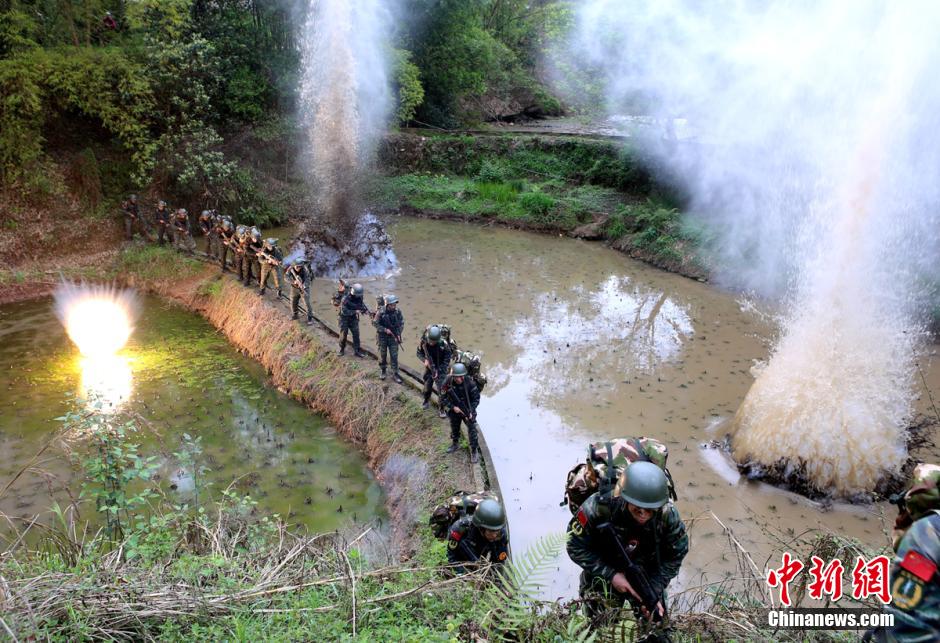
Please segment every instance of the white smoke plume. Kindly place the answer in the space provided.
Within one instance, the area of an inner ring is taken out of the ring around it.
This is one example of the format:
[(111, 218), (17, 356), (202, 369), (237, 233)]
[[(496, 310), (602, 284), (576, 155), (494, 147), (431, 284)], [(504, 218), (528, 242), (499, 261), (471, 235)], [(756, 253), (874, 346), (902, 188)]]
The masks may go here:
[[(912, 362), (924, 311), (938, 273), (938, 225), (940, 221), (940, 87), (932, 77), (940, 65), (940, 3), (925, 1), (828, 0), (776, 2), (658, 0), (654, 2), (591, 0), (582, 5), (573, 52), (604, 72), (609, 111), (614, 114), (640, 110), (666, 127), (641, 133), (641, 144), (672, 170), (688, 191), (690, 216), (700, 218), (710, 232), (720, 279), (784, 300), (782, 335), (771, 358), (736, 416), (733, 446), (737, 459), (803, 468), (815, 487), (844, 496), (871, 489), (883, 474), (896, 471), (905, 457), (901, 431), (912, 411)], [(662, 133), (682, 130), (682, 141)]]
[(353, 231), (358, 216), (357, 185), (360, 173), (372, 159), (377, 139), (386, 126), (392, 105), (387, 52), (392, 25), (391, 0), (311, 0), (307, 9), (302, 36), (301, 116), (308, 130), (308, 162), (316, 197), (318, 214), (339, 231), (348, 235)]

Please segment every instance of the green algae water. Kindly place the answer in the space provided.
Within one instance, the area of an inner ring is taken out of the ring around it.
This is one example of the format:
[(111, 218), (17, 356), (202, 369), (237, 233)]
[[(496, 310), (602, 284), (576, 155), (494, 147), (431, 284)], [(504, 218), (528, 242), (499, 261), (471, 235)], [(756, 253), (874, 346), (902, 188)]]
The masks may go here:
[[(0, 394), (0, 490), (23, 468), (61, 426), (56, 420), (90, 391), (96, 395), (106, 410), (136, 417), (140, 430), (132, 439), (140, 444), (141, 455), (158, 457), (160, 486), (177, 502), (191, 502), (195, 485), (174, 454), (182, 448), (185, 434), (201, 437), (203, 466), (208, 467), (199, 493), (216, 497), (231, 484), (240, 494), (249, 494), (262, 508), (313, 531), (328, 531), (383, 516), (383, 496), (361, 453), (340, 438), (325, 420), (273, 388), (262, 366), (240, 354), (203, 318), (154, 297), (143, 297), (133, 335), (125, 348), (103, 366), (89, 364), (72, 344), (54, 314), (52, 299), (42, 299), (0, 307), (0, 368), (4, 374)], [(64, 505), (81, 491), (81, 475), (74, 462), (82, 458), (84, 445), (80, 438), (53, 444), (0, 499), (0, 511), (10, 517), (28, 520), (47, 511), (54, 502)], [(81, 518), (90, 518), (92, 511), (86, 502)]]

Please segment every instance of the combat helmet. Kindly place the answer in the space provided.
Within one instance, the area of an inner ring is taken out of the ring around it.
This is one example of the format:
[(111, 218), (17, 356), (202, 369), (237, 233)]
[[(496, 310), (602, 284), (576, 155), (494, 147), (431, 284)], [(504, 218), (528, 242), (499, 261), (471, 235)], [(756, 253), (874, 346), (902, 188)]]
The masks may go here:
[(902, 504), (912, 520), (916, 521), (934, 509), (940, 509), (940, 466), (933, 464), (921, 463), (915, 466), (910, 487), (897, 504)]
[(506, 518), (504, 509), (500, 503), (493, 499), (489, 498), (480, 502), (473, 514), (472, 519), (472, 523), (478, 528), (496, 531), (503, 529), (506, 522)]
[(179, 208), (176, 212), (177, 217), (189, 216), (188, 215), (188, 211), (184, 208)]
[(167, 203), (165, 200), (159, 200), (157, 204), (157, 207), (160, 208), (166, 208), (168, 204)]
[(442, 336), (442, 332), (440, 327), (436, 325), (432, 325), (428, 330), (428, 339), (432, 344), (436, 344), (440, 341)]
[(223, 230), (228, 231), (232, 229), (232, 223), (230, 219), (222, 217), (221, 221), (221, 225), (223, 229)]
[(453, 365), (451, 374), (455, 377), (467, 377), (468, 373), (467, 367), (463, 364), (458, 362)]
[(669, 488), (666, 476), (662, 469), (651, 462), (637, 461), (627, 466), (622, 475), (618, 484), (621, 498), (627, 502), (642, 508), (651, 509), (660, 509), (669, 501)]
[(261, 234), (260, 229), (256, 226), (252, 226), (250, 230), (250, 235), (253, 240), (257, 241), (261, 239)]
[(399, 298), (395, 295), (393, 294), (389, 294), (384, 297), (384, 301), (386, 305), (392, 304), (396, 304), (399, 302)]
[(239, 224), (236, 228), (236, 234), (239, 239), (244, 238), (247, 232), (247, 228), (244, 224)]
[(352, 287), (352, 296), (362, 296), (364, 292), (364, 287), (359, 283), (355, 283)]
[(201, 211), (200, 218), (201, 219), (209, 219), (211, 216), (211, 211), (207, 209), (205, 209)]
[(265, 249), (273, 249), (277, 244), (277, 239), (272, 237), (264, 239), (264, 245)]
[(137, 195), (138, 194), (130, 194), (128, 200), (133, 203), (136, 203), (138, 198)]

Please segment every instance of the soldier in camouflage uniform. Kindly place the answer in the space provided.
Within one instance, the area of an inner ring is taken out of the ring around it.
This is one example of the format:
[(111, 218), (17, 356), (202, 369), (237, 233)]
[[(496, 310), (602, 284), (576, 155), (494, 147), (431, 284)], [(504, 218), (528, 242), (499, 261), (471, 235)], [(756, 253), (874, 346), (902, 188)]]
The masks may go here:
[[(570, 559), (582, 568), (580, 593), (589, 615), (595, 622), (610, 617), (609, 608), (618, 610), (629, 600), (639, 622), (649, 625), (665, 617), (665, 588), (678, 573), (689, 546), (686, 528), (675, 507), (669, 501), (668, 481), (662, 469), (650, 462), (633, 462), (626, 468), (613, 492), (609, 494), (595, 493), (583, 503), (568, 527), (569, 538), (567, 549)], [(656, 605), (644, 606), (637, 591), (627, 579), (625, 566), (619, 556), (618, 541), (645, 577), (653, 595), (660, 597)], [(668, 636), (657, 626), (646, 640), (668, 640)]]
[(282, 296), (282, 287), (281, 266), (283, 262), (283, 255), (277, 244), (277, 239), (272, 237), (265, 240), (261, 251), (258, 252), (258, 258), (261, 269), (259, 294), (264, 295), (269, 275), (273, 274), (278, 297)]
[(501, 566), (507, 561), (509, 545), (508, 535), (505, 525), (505, 511), (499, 502), (493, 499), (485, 499), (479, 503), (472, 516), (465, 516), (456, 521), (449, 529), (447, 550), (448, 560), (459, 574), (466, 573), (468, 567), (475, 566), (487, 558), (492, 565)]
[(284, 260), (285, 277), (291, 288), (291, 301), (292, 319), (296, 320), (298, 316), (299, 300), (303, 296), (308, 325), (312, 325), (313, 321), (310, 296), (310, 286), (312, 278), (312, 271), (302, 257), (289, 257)]
[(170, 230), (172, 214), (170, 212), (167, 203), (163, 200), (159, 200), (154, 215), (154, 222), (157, 228), (158, 243), (163, 246), (166, 240), (172, 241), (173, 238)]
[(260, 284), (260, 265), (258, 255), (263, 249), (263, 243), (260, 230), (256, 226), (252, 226), (248, 231), (246, 235), (246, 241), (243, 246), (245, 253), (244, 259), (245, 271), (244, 285), (251, 286), (253, 280), (257, 277)]
[(195, 244), (193, 240), (192, 235), (188, 212), (185, 208), (179, 208), (172, 220), (175, 247), (191, 254), (195, 251)]
[(451, 374), (444, 383), (442, 395), (442, 405), (447, 408), (450, 421), (452, 445), (447, 449), (447, 453), (454, 453), (459, 448), (460, 430), (462, 422), (466, 424), (471, 454), (471, 463), (479, 462), (478, 430), (476, 420), (476, 410), (480, 400), (480, 394), (473, 380), (468, 377), (467, 369), (463, 364), (457, 363), (452, 367)]
[(376, 312), (373, 323), (377, 331), (377, 342), (380, 358), (380, 379), (386, 379), (387, 356), (390, 358), (393, 378), (398, 384), (404, 382), (399, 374), (398, 351), (404, 326), (403, 314), (397, 309), (398, 297), (393, 294), (385, 295), (383, 307)]
[(137, 194), (131, 194), (128, 198), (122, 205), (122, 209), (124, 218), (125, 236), (126, 240), (132, 240), (135, 227), (139, 229), (141, 236), (145, 236), (141, 223), (139, 209)]
[[(442, 333), (440, 327), (433, 324), (422, 337), (416, 353), (419, 360), (421, 360), (425, 368), (423, 376), (424, 385), (422, 409), (428, 409), (430, 405), (429, 401), (435, 384), (437, 385), (439, 393), (443, 390), (443, 386), (450, 368), (451, 354), (449, 343), (442, 340)], [(443, 396), (439, 394), (439, 414), (441, 418), (448, 417), (443, 402)]]
[(900, 511), (896, 520), (894, 546), (896, 553), (891, 570), (891, 603), (885, 609), (894, 615), (894, 627), (870, 632), (865, 637), (879, 641), (927, 642), (940, 641), (940, 578), (937, 571), (940, 560), (940, 466), (922, 463), (915, 468), (910, 489), (897, 501)]
[(237, 262), (237, 255), (235, 249), (238, 243), (238, 239), (234, 228), (230, 219), (226, 217), (222, 217), (219, 224), (218, 238), (219, 240), (219, 252), (221, 268), (222, 272), (228, 272), (227, 257), (231, 254), (233, 262)]
[(339, 351), (340, 356), (344, 354), (347, 341), (347, 334), (351, 331), (355, 357), (366, 357), (361, 351), (359, 329), (359, 313), (370, 313), (363, 300), (363, 294), (364, 290), (361, 284), (356, 283), (342, 299), (339, 314), (339, 330), (340, 334)]
[(198, 221), (199, 229), (205, 239), (204, 253), (211, 258), (215, 258), (214, 246), (215, 228), (214, 215), (212, 211), (208, 210), (203, 210), (200, 214)]

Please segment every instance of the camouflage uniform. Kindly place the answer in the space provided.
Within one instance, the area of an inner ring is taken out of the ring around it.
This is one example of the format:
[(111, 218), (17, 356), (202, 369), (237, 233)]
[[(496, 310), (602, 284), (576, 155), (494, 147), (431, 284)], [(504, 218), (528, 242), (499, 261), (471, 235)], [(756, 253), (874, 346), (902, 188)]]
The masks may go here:
[(351, 332), (354, 351), (355, 356), (363, 356), (361, 352), (359, 328), (359, 312), (367, 313), (369, 312), (361, 296), (357, 296), (351, 293), (351, 292), (343, 297), (340, 307), (339, 318), (340, 346), (340, 354), (344, 353), (345, 348), (347, 341), (347, 334)]
[[(400, 380), (398, 358), (399, 341), (404, 328), (404, 322), (402, 313), (397, 307), (393, 310), (384, 307), (376, 314), (373, 324), (377, 331), (377, 345), (379, 352), (381, 373), (385, 375), (387, 364), (387, 357), (390, 357), (392, 372), (396, 381)], [(386, 329), (390, 330), (393, 334), (386, 333)]]
[(282, 287), (281, 266), (283, 262), (283, 254), (277, 245), (270, 243), (273, 239), (268, 239), (259, 253), (258, 258), (260, 265), (260, 294), (264, 294), (269, 276), (273, 273), (274, 281), (279, 298), (282, 294)]
[(238, 244), (238, 239), (236, 236), (234, 227), (230, 226), (227, 231), (220, 222), (218, 234), (219, 242), (219, 254), (221, 267), (223, 272), (228, 271), (227, 258), (230, 254), (234, 263), (238, 263), (238, 258), (235, 249)]
[(247, 284), (247, 278), (250, 278), (251, 269), (248, 262), (247, 251), (247, 246), (251, 240), (248, 229), (240, 225), (241, 231), (236, 228), (235, 263), (239, 281)]
[(878, 641), (928, 642), (940, 640), (940, 578), (936, 572), (940, 561), (940, 466), (922, 463), (915, 468), (910, 488), (899, 501), (900, 509), (895, 525), (894, 546), (896, 553), (891, 570), (891, 603), (885, 609), (894, 615), (894, 628), (870, 631), (866, 636)]
[[(424, 385), (423, 400), (425, 404), (429, 403), (433, 388), (436, 383), (439, 394), (442, 391), (447, 375), (452, 355), (448, 341), (440, 340), (433, 346), (425, 336), (421, 340), (415, 354), (422, 363), (426, 361), (430, 364), (430, 368), (425, 367), (423, 377)], [(443, 396), (439, 395), (440, 407), (444, 411)]]
[(136, 196), (132, 196), (125, 201), (122, 205), (122, 209), (124, 217), (125, 237), (128, 240), (132, 240), (135, 227), (138, 229), (141, 236), (146, 236), (140, 220), (139, 207)]
[(285, 271), (285, 276), (291, 287), (291, 302), (292, 318), (296, 319), (298, 315), (299, 301), (302, 295), (304, 301), (308, 325), (313, 321), (310, 294), (310, 286), (312, 278), (312, 271), (309, 266), (302, 261), (296, 261), (289, 266)]
[(166, 203), (167, 202), (160, 201), (156, 209), (154, 215), (154, 222), (157, 228), (158, 244), (163, 245), (167, 240), (172, 242), (173, 238), (170, 229), (172, 215)]
[(581, 567), (580, 594), (585, 601), (589, 616), (593, 618), (603, 613), (605, 604), (620, 608), (633, 597), (614, 591), (611, 582), (616, 573), (614, 552), (616, 545), (606, 540), (610, 538), (599, 530), (598, 526), (609, 522), (628, 552), (632, 547), (631, 559), (646, 572), (651, 588), (665, 600), (664, 592), (669, 582), (677, 575), (689, 548), (689, 542), (685, 526), (674, 505), (668, 503), (643, 526), (634, 520), (623, 498), (596, 493), (586, 499), (568, 526), (569, 539), (567, 549), (570, 559)]
[(260, 265), (258, 259), (258, 252), (262, 250), (263, 246), (260, 236), (256, 239), (253, 235), (253, 231), (257, 228), (251, 228), (246, 235), (247, 242), (243, 246), (245, 253), (243, 259), (243, 263), (245, 268), (244, 279), (244, 284), (249, 287), (252, 283), (253, 279), (257, 276), (260, 283)]
[[(442, 403), (447, 410), (450, 422), (452, 443), (455, 445), (459, 442), (461, 422), (466, 424), (471, 454), (478, 452), (479, 448), (478, 441), (478, 430), (476, 420), (476, 410), (480, 400), (480, 394), (473, 380), (469, 377), (463, 377), (462, 383), (457, 383), (453, 377), (448, 377), (445, 382)], [(462, 413), (455, 412), (454, 407), (461, 409)]]
[(459, 573), (466, 573), (468, 564), (477, 562), (480, 558), (487, 557), (495, 565), (501, 565), (505, 563), (508, 557), (508, 535), (504, 527), (501, 531), (501, 537), (493, 542), (488, 541), (479, 528), (472, 524), (472, 516), (464, 516), (455, 522), (449, 529), (447, 551), (448, 561), (452, 564), (456, 565), (455, 570)]
[(215, 233), (216, 225), (213, 220), (214, 216), (212, 212), (208, 210), (203, 210), (198, 220), (199, 228), (205, 239), (204, 253), (211, 258), (215, 258)]
[(177, 249), (181, 249), (189, 253), (195, 252), (195, 245), (192, 234), (188, 213), (185, 209), (180, 208), (174, 216), (172, 221), (174, 237), (174, 244)]

